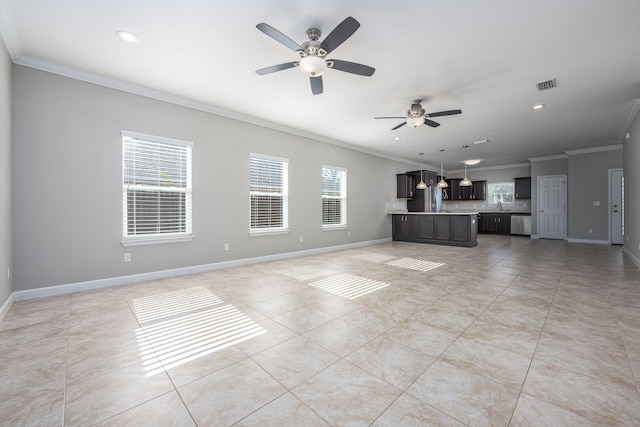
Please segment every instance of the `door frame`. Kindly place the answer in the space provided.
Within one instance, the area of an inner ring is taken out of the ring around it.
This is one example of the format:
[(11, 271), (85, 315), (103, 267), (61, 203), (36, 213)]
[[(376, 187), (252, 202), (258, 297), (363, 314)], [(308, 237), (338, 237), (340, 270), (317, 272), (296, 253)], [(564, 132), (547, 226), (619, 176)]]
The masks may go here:
[[(608, 243), (612, 244), (612, 208), (612, 181), (613, 183), (612, 177), (613, 173), (618, 171), (622, 172), (622, 176), (624, 177), (624, 172), (623, 168), (613, 168), (608, 170)], [(622, 194), (622, 205), (620, 209), (624, 209), (624, 194)], [(622, 214), (623, 228), (624, 231), (624, 211)], [(623, 240), (622, 244), (624, 244), (624, 232), (623, 235)]]
[(567, 181), (567, 174), (560, 174), (556, 175), (546, 175), (537, 177), (537, 193), (536, 197), (537, 205), (536, 219), (537, 227), (537, 237), (542, 239), (541, 232), (542, 215), (540, 213), (542, 203), (542, 192), (541, 179), (548, 178), (558, 178), (562, 179), (564, 183), (563, 200), (563, 230), (563, 234), (562, 238), (557, 240), (568, 240), (568, 235), (567, 231), (568, 227), (567, 220), (567, 188), (568, 190)]

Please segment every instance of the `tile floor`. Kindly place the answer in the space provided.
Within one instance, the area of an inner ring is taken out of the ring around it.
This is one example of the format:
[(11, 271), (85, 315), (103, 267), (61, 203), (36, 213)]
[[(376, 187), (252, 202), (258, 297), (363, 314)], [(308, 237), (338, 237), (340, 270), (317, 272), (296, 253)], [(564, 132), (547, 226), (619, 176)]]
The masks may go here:
[(343, 251), (15, 303), (0, 325), (0, 426), (79, 426), (426, 426), (575, 426), (640, 424), (640, 270), (615, 247), (482, 234), (477, 248), (461, 248), (394, 242)]

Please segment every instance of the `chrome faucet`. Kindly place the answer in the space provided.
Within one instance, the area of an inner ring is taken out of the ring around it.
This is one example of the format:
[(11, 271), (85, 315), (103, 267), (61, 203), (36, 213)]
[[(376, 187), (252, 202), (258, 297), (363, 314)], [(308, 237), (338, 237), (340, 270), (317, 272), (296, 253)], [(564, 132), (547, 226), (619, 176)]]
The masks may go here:
[(497, 207), (498, 211), (502, 211), (503, 209), (501, 201), (498, 201)]

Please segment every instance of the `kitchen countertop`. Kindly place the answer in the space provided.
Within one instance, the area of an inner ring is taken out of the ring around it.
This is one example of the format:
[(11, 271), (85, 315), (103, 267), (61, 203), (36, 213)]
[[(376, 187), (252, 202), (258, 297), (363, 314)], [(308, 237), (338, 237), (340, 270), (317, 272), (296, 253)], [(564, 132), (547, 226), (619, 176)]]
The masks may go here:
[(419, 212), (397, 211), (389, 211), (388, 214), (415, 215), (476, 215), (479, 213), (477, 212)]

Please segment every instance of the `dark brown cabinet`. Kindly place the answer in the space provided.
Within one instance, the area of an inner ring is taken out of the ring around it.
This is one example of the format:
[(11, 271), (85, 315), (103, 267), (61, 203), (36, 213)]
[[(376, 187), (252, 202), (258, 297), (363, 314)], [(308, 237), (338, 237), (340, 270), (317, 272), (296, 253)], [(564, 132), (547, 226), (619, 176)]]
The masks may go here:
[(531, 177), (525, 177), (523, 178), (515, 178), (515, 199), (531, 199)]
[(397, 174), (397, 198), (406, 198), (410, 199), (415, 197), (416, 188), (417, 182), (415, 176), (410, 174)]
[(477, 245), (477, 216), (474, 214), (426, 214), (395, 214), (392, 216), (393, 236), (393, 240), (406, 241), (420, 243), (431, 243), (458, 246), (472, 247)]
[(511, 214), (505, 213), (483, 213), (478, 215), (478, 233), (503, 234), (511, 234)]
[(450, 186), (443, 191), (443, 200), (486, 200), (486, 181), (474, 181), (472, 186), (460, 186), (461, 179), (447, 179), (446, 181)]

